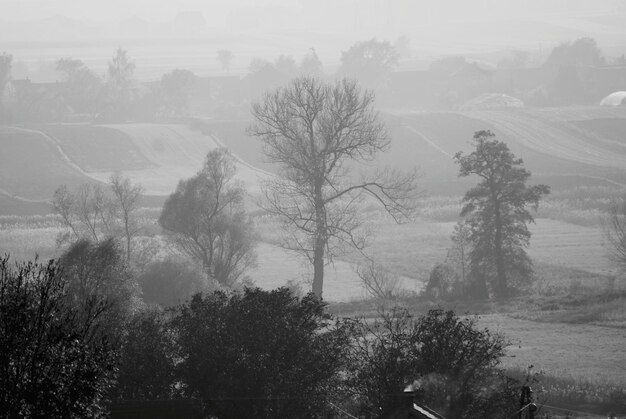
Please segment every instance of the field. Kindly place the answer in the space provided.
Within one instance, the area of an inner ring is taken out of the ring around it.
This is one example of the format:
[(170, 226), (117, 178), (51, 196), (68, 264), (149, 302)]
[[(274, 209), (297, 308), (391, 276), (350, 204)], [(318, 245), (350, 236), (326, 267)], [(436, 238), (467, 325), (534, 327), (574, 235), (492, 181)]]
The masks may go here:
[(39, 132), (26, 129), (0, 126), (0, 147), (2, 151), (0, 155), (0, 194), (17, 199), (29, 201), (42, 202), (50, 199), (55, 189), (61, 184), (73, 186), (89, 180), (80, 170), (68, 163), (53, 141)]
[[(22, 207), (25, 213), (41, 210), (41, 206), (28, 205), (28, 203), (44, 203), (50, 200), (55, 189), (63, 183), (71, 187), (87, 182), (107, 182), (112, 173), (119, 171), (135, 182), (142, 184), (147, 195), (166, 196), (174, 190), (179, 180), (192, 176), (201, 168), (207, 152), (223, 145), (217, 138), (192, 130), (185, 125), (149, 124), (129, 124), (104, 126), (77, 124), (53, 124), (28, 127), (0, 127), (0, 145), (3, 151), (0, 157), (0, 193), (7, 202), (0, 209), (0, 214), (20, 214)], [(260, 179), (268, 176), (237, 156), (238, 162), (237, 179), (243, 182), (250, 193), (258, 193)]]
[[(512, 341), (503, 365), (514, 368), (532, 364), (551, 373), (576, 377), (599, 377), (608, 382), (626, 385), (623, 367), (626, 336), (626, 280), (608, 261), (599, 222), (610, 199), (621, 194), (626, 183), (626, 111), (588, 106), (584, 108), (454, 113), (384, 113), (383, 117), (392, 140), (390, 150), (365, 170), (390, 165), (400, 169), (422, 168), (422, 184), (428, 195), (421, 201), (415, 221), (398, 226), (375, 209), (364, 210), (372, 243), (368, 251), (382, 265), (403, 278), (403, 288), (413, 296), (423, 288), (434, 265), (443, 261), (450, 245), (449, 237), (458, 216), (461, 195), (476, 179), (459, 179), (452, 156), (459, 150), (468, 151), (473, 131), (489, 129), (505, 140), (533, 173), (532, 182), (545, 182), (554, 188), (550, 197), (541, 205), (536, 224), (529, 226), (533, 235), (528, 253), (534, 260), (537, 279), (529, 294), (505, 305), (454, 306), (459, 312), (482, 313), (478, 325), (501, 331)], [(172, 193), (179, 179), (193, 175), (201, 167), (207, 151), (223, 145), (229, 147), (238, 161), (239, 177), (254, 197), (260, 181), (277, 168), (264, 160), (259, 141), (246, 136), (247, 121), (202, 121), (198, 124), (44, 125), (29, 127), (0, 127), (0, 214), (48, 213), (46, 202), (62, 182), (72, 186), (89, 181), (105, 181), (117, 169), (143, 185), (154, 207), (160, 205), (153, 197)], [(258, 248), (258, 266), (248, 274), (256, 285), (267, 289), (285, 285), (307, 292), (310, 273), (307, 264), (277, 246), (276, 225), (257, 212), (255, 218), (262, 242)], [(10, 252), (14, 259), (51, 258), (60, 255), (55, 241), (60, 229), (54, 217), (0, 217), (0, 253)], [(358, 307), (366, 296), (353, 267), (362, 260), (356, 254), (346, 254), (327, 267), (324, 296), (336, 309), (343, 301)], [(431, 306), (429, 302), (414, 297), (403, 300), (419, 311)]]

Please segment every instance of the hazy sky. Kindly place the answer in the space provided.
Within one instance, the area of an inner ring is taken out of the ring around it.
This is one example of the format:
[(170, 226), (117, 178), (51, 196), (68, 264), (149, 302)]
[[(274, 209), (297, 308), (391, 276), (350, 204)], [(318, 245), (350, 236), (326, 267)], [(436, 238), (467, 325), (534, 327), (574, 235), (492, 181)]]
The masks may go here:
[(548, 0), (380, 0), (336, 0), (330, 1), (308, 0), (0, 0), (2, 18), (11, 20), (38, 19), (58, 14), (81, 19), (121, 19), (134, 15), (153, 21), (170, 19), (180, 11), (195, 10), (201, 11), (207, 16), (214, 14), (221, 15), (241, 9), (265, 7), (281, 7), (296, 10), (304, 8), (308, 9), (318, 7), (326, 8), (325, 13), (336, 13), (335, 8), (342, 14), (347, 6), (358, 8), (363, 5), (370, 7), (374, 5), (388, 9), (395, 14), (412, 14), (416, 17), (435, 14), (441, 18), (448, 16), (454, 18), (476, 18), (487, 15), (512, 16), (529, 13), (591, 11), (597, 8), (604, 8), (619, 4), (620, 0)]

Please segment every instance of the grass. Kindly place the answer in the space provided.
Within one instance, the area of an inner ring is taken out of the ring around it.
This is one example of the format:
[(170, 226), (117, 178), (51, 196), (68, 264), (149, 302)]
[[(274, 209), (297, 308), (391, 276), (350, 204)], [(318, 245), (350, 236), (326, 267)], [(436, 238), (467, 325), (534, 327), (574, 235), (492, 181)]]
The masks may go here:
[(120, 130), (100, 126), (76, 124), (50, 124), (35, 127), (54, 139), (73, 163), (77, 165), (86, 172), (107, 172), (146, 169), (153, 166), (133, 143), (131, 138)]
[[(574, 411), (581, 411), (595, 414), (590, 417), (603, 416), (610, 412), (621, 415), (626, 414), (626, 383), (623, 379), (618, 382), (608, 379), (604, 376), (598, 376), (593, 378), (585, 377), (575, 377), (566, 372), (556, 373), (548, 373), (540, 371), (533, 373), (534, 381), (531, 385), (534, 391), (535, 400), (540, 408), (539, 415), (553, 411), (562, 415)], [(510, 376), (524, 382), (527, 370), (523, 368), (509, 368), (506, 373)], [(551, 409), (542, 405), (554, 406), (561, 409)]]
[(0, 188), (13, 195), (28, 199), (44, 201), (51, 199), (55, 189), (62, 184), (73, 186), (91, 180), (70, 166), (69, 166), (54, 144), (49, 141), (39, 133), (19, 128), (0, 127), (0, 146), (2, 150), (0, 154)]

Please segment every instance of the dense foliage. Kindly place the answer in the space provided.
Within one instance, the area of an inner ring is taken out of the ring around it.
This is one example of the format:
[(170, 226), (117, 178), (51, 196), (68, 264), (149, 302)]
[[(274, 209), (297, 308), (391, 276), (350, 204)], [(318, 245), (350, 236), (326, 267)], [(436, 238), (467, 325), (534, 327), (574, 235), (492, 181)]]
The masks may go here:
[(244, 209), (244, 188), (234, 179), (236, 168), (233, 158), (226, 149), (215, 149), (208, 153), (202, 170), (189, 179), (180, 181), (174, 193), (169, 196), (164, 204), (159, 221), (168, 236), (178, 249), (201, 264), (207, 276), (220, 284), (229, 287), (235, 284), (256, 261), (255, 242), (252, 223)]
[(499, 299), (511, 295), (512, 291), (528, 282), (532, 272), (532, 264), (525, 250), (529, 243), (530, 235), (527, 225), (535, 220), (527, 207), (537, 208), (541, 198), (549, 192), (549, 187), (545, 185), (527, 186), (527, 182), (532, 174), (524, 168), (522, 159), (516, 158), (504, 142), (496, 140), (490, 131), (477, 131), (474, 136), (475, 150), (466, 155), (460, 152), (455, 155), (455, 161), (460, 165), (459, 176), (465, 177), (472, 175), (478, 176), (480, 182), (466, 193), (463, 199), (462, 217), (466, 217), (466, 224), (470, 229), (469, 238), (472, 248), (470, 254), (470, 270), (474, 285), (473, 290), (478, 298), (487, 298), (491, 292)]
[(507, 343), (501, 336), (477, 329), (473, 320), (459, 318), (453, 313), (435, 309), (419, 319), (397, 310), (383, 315), (379, 320), (351, 319), (337, 320), (327, 313), (324, 302), (312, 294), (301, 298), (285, 287), (271, 291), (247, 288), (242, 291), (197, 294), (181, 305), (164, 311), (135, 304), (134, 283), (119, 247), (111, 240), (96, 244), (81, 240), (69, 248), (58, 263), (17, 265), (15, 270), (9, 269), (8, 258), (0, 260), (0, 386), (0, 409), (6, 417), (99, 417), (107, 411), (107, 400), (194, 400), (204, 406), (205, 413), (220, 417), (317, 418), (338, 417), (344, 411), (362, 417), (375, 417), (398, 408), (397, 395), (409, 386), (417, 388), (419, 400), (452, 418), (497, 418), (515, 407), (513, 382), (505, 377), (497, 365)]
[(221, 417), (265, 417), (274, 418), (297, 417), (303, 418), (322, 417), (329, 407), (328, 403), (338, 385), (349, 338), (348, 329), (342, 324), (333, 322), (324, 310), (324, 303), (311, 295), (298, 300), (286, 287), (269, 292), (256, 289), (247, 289), (243, 292), (230, 295), (220, 292), (205, 296), (197, 295), (186, 305), (181, 307), (173, 322), (178, 335), (182, 361), (179, 366), (180, 379), (186, 396), (200, 398), (207, 401), (211, 412)]
[(419, 318), (414, 318), (405, 311), (397, 310), (383, 314), (382, 319), (372, 322), (359, 321), (355, 325), (355, 333), (350, 357), (348, 386), (356, 403), (356, 412), (363, 417), (377, 417), (382, 413), (394, 410), (398, 405), (398, 395), (405, 389), (417, 390), (419, 401), (435, 409), (446, 417), (461, 418), (501, 418), (515, 406), (515, 388), (498, 367), (499, 360), (504, 354), (506, 342), (502, 336), (493, 334), (486, 330), (477, 330), (474, 320), (460, 318), (451, 311), (436, 309)]
[(0, 261), (0, 418), (39, 417), (44, 418), (68, 418), (101, 417), (106, 413), (106, 393), (114, 380), (116, 364), (116, 338), (110, 334), (100, 332), (99, 324), (108, 311), (106, 301), (92, 299), (81, 305), (74, 305), (67, 284), (56, 263), (52, 261), (46, 264), (32, 262), (18, 264), (10, 268), (9, 257), (3, 257)]

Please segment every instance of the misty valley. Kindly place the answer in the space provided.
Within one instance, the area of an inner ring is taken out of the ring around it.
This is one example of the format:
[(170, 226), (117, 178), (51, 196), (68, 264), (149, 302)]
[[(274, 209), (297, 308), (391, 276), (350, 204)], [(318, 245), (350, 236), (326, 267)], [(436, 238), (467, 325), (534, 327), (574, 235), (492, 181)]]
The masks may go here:
[(10, 0), (0, 23), (0, 418), (250, 418), (626, 418), (626, 37), (626, 8), (620, 1), (490, 2), (362, 2), (299, 1), (215, 2), (214, 8), (192, 0), (100, 4), (94, 0), (71, 6), (34, 0), (25, 5)]

